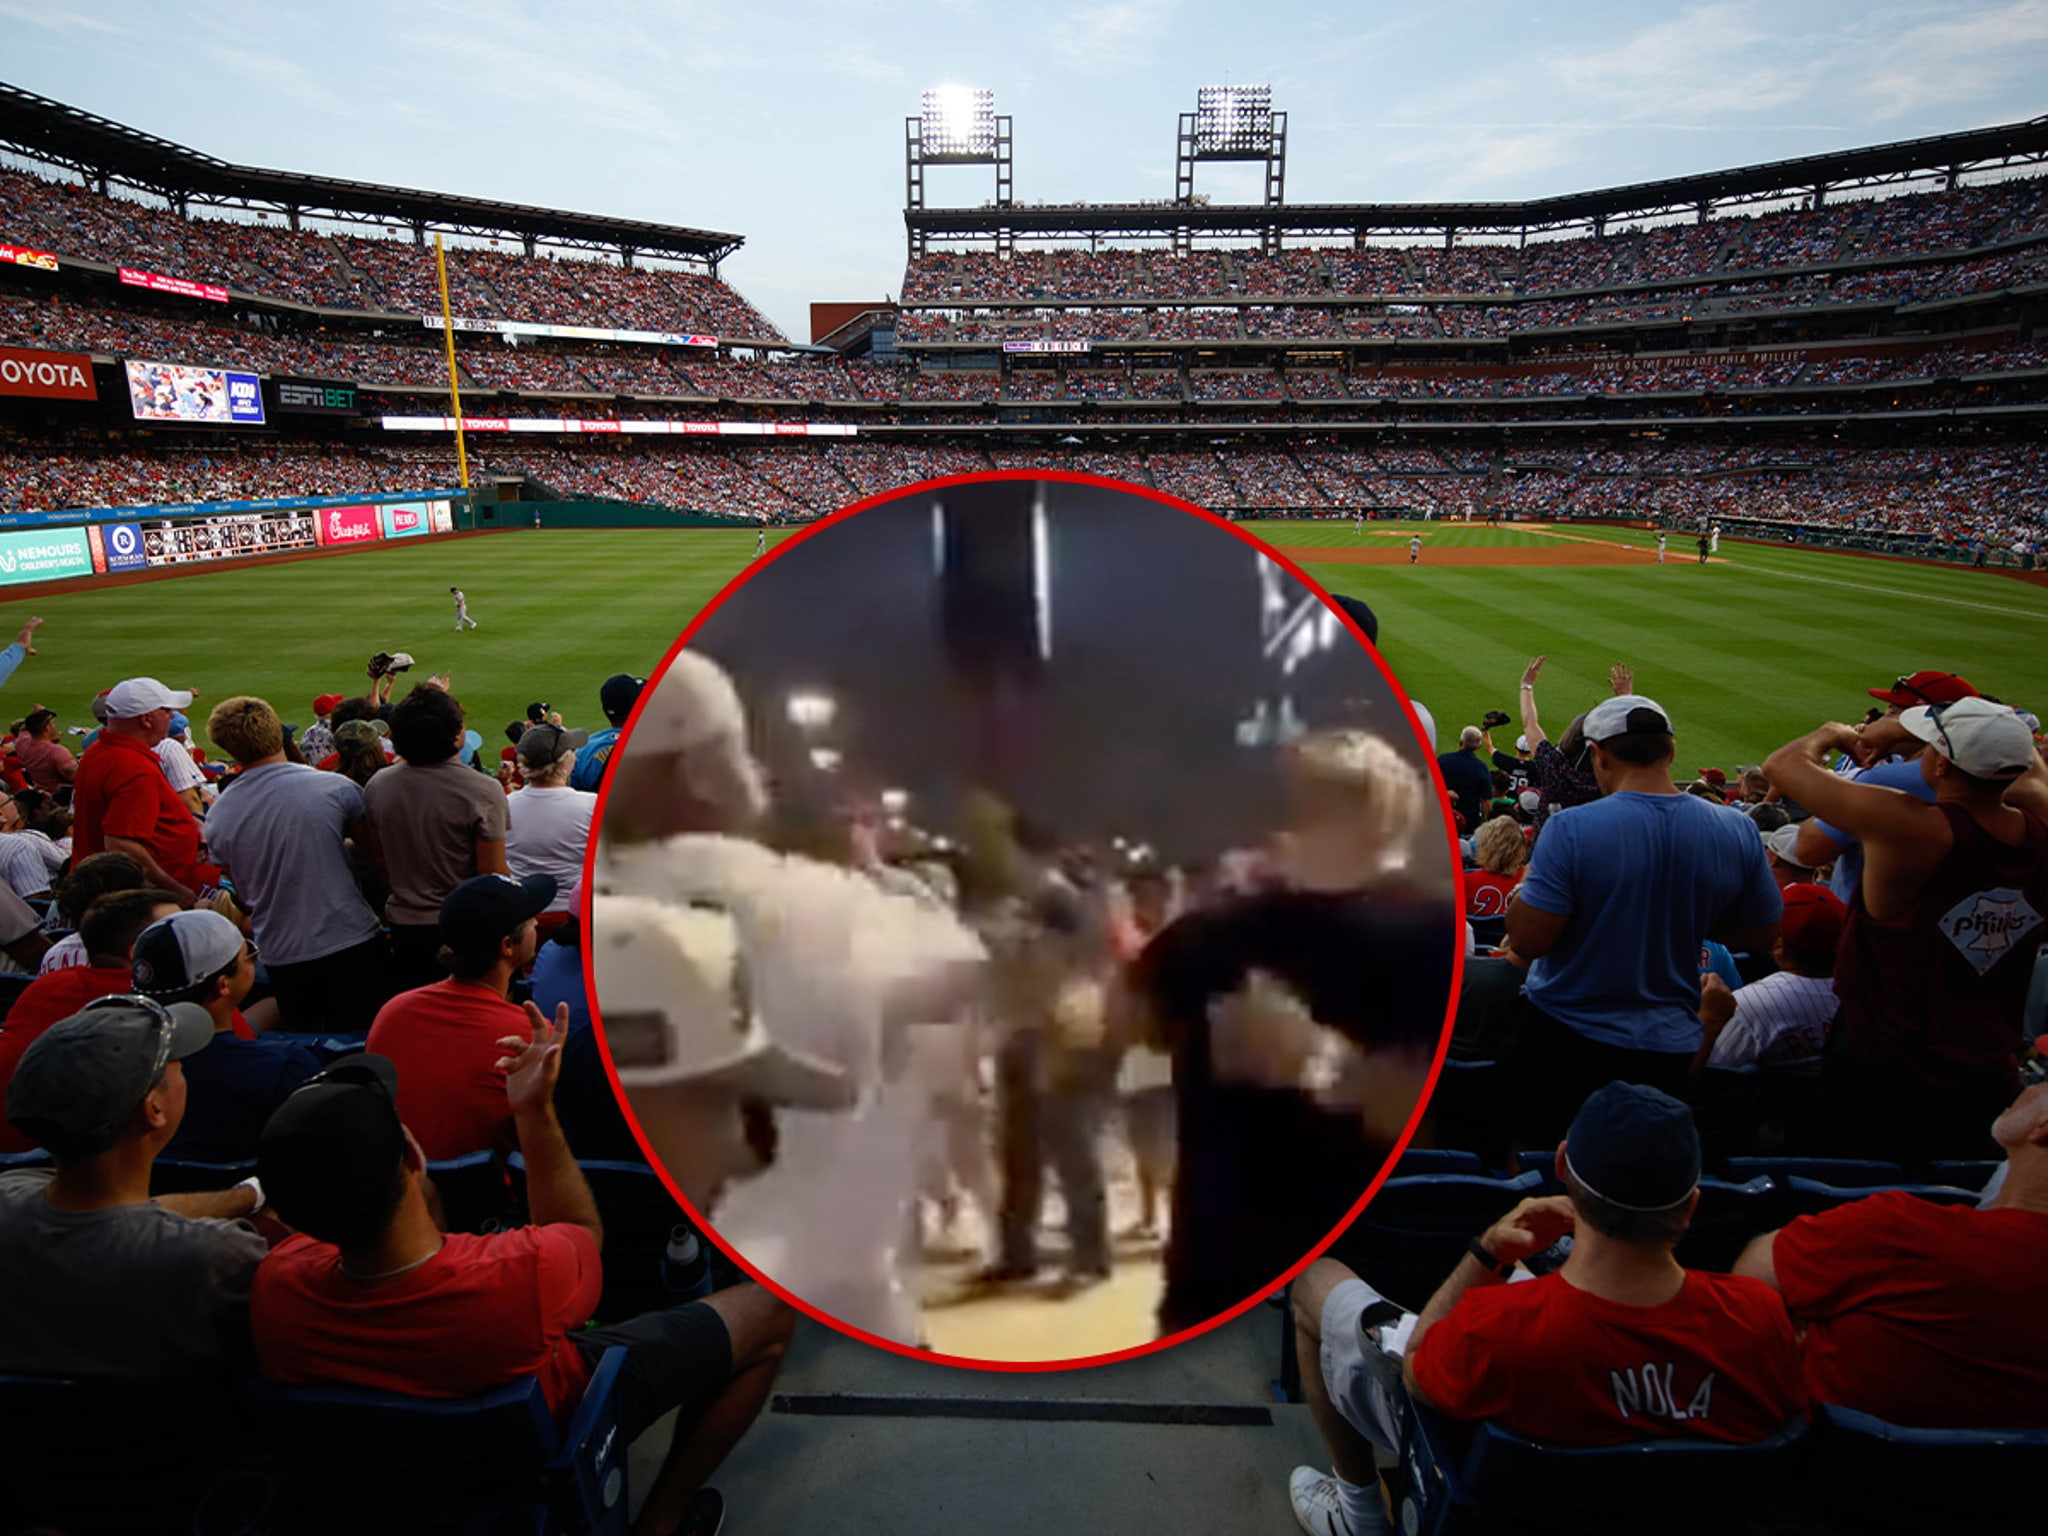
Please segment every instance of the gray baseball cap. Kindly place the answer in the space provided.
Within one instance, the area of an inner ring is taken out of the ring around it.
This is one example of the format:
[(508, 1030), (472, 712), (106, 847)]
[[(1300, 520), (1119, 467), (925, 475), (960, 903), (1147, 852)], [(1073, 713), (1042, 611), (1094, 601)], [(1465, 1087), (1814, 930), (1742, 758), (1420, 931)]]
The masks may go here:
[(164, 1005), (129, 993), (102, 998), (49, 1028), (30, 1045), (15, 1069), (7, 1094), (7, 1120), (23, 1133), (61, 1158), (89, 1157), (110, 1147), (168, 1065), (202, 1050), (214, 1037), (213, 1021), (203, 1008), (191, 1003)]

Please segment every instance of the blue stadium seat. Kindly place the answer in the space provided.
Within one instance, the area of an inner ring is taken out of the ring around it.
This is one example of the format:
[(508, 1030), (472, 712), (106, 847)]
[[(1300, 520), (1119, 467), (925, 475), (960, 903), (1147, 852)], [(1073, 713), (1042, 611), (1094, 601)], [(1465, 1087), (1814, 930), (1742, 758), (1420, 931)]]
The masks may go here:
[(286, 1479), (281, 1530), (381, 1532), (455, 1528), (477, 1536), (515, 1530), (619, 1536), (627, 1530), (626, 1449), (617, 1432), (617, 1389), (626, 1351), (607, 1349), (566, 1431), (558, 1431), (537, 1378), (524, 1378), (470, 1399), (438, 1400), (364, 1389), (251, 1383), (248, 1391)]
[(169, 1382), (142, 1380), (83, 1381), (0, 1373), (0, 1462), (0, 1531), (49, 1528), (80, 1536), (182, 1531), (239, 1439), (230, 1393), (188, 1380)]
[(257, 1165), (254, 1159), (225, 1163), (218, 1163), (159, 1158), (151, 1165), (151, 1195), (176, 1194), (225, 1190), (257, 1174)]
[(1465, 1533), (1527, 1531), (1603, 1533), (1740, 1531), (1751, 1521), (1793, 1504), (1793, 1475), (1810, 1428), (1800, 1419), (1766, 1441), (1740, 1446), (1673, 1438), (1610, 1448), (1568, 1448), (1540, 1444), (1493, 1424), (1464, 1427), (1417, 1403), (1403, 1463), (1408, 1478), (1398, 1525), (1408, 1536), (1461, 1536)]
[(501, 1230), (524, 1223), (524, 1215), (504, 1166), (495, 1152), (484, 1150), (457, 1158), (428, 1161), (427, 1173), (441, 1201), (445, 1231), (475, 1233)]
[(1476, 945), (1482, 949), (1490, 949), (1498, 946), (1504, 941), (1506, 932), (1506, 916), (1468, 917), (1467, 921), (1472, 930)]
[(36, 978), (34, 974), (11, 973), (0, 973), (0, 1022), (4, 1020), (16, 1000)]
[(52, 1164), (53, 1160), (48, 1152), (40, 1148), (24, 1152), (0, 1154), (0, 1173), (5, 1173), (19, 1168), (47, 1166)]
[(1727, 1177), (1740, 1183), (1761, 1176), (1783, 1181), (1796, 1177), (1809, 1179), (1836, 1186), (1873, 1189), (1897, 1186), (1907, 1181), (1906, 1171), (1901, 1164), (1875, 1160), (1832, 1159), (1813, 1157), (1744, 1157), (1728, 1159), (1725, 1165)]
[(1512, 1140), (1505, 1114), (1505, 1077), (1498, 1063), (1490, 1060), (1459, 1060), (1446, 1058), (1429, 1101), (1428, 1112), (1435, 1143), (1440, 1147), (1469, 1149), (1490, 1160), (1503, 1160)]
[(1700, 1182), (1700, 1200), (1689, 1226), (1676, 1247), (1676, 1259), (1686, 1267), (1726, 1273), (1749, 1240), (1782, 1224), (1781, 1190), (1774, 1180), (1762, 1176), (1738, 1183), (1713, 1177), (1703, 1177)]
[(1489, 1171), (1477, 1153), (1462, 1150), (1411, 1148), (1403, 1153), (1396, 1165), (1392, 1177), (1405, 1178), (1434, 1174), (1461, 1174), (1487, 1177)]
[(1806, 1484), (1814, 1515), (1840, 1531), (2038, 1531), (2042, 1528), (2041, 1491), (2048, 1478), (2048, 1430), (1937, 1430), (1906, 1428), (1836, 1405), (1824, 1404), (1816, 1417)]
[(1511, 1179), (1453, 1173), (1390, 1178), (1358, 1218), (1340, 1235), (1329, 1252), (1392, 1301), (1418, 1312), (1456, 1265), (1470, 1239), (1527, 1197), (1545, 1192), (1545, 1175), (1532, 1170)]
[(342, 1057), (363, 1052), (367, 1047), (367, 1035), (330, 1034), (307, 1037), (293, 1037), (296, 1043), (301, 1043), (318, 1058), (323, 1067)]
[[(595, 1160), (578, 1162), (597, 1204), (603, 1227), (604, 1290), (597, 1317), (614, 1322), (677, 1303), (681, 1299), (668, 1292), (662, 1277), (662, 1262), (671, 1232), (679, 1225), (692, 1225), (687, 1214), (665, 1188), (658, 1173), (645, 1163)], [(523, 1197), (524, 1159), (515, 1153), (510, 1162)]]

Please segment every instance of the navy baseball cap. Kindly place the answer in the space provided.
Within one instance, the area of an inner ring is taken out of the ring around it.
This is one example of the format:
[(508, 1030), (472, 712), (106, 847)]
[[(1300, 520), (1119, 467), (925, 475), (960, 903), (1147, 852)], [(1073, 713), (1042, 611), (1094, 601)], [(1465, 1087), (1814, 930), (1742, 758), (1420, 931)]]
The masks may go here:
[(456, 952), (472, 952), (494, 946), (522, 924), (547, 909), (557, 895), (557, 883), (551, 875), (537, 874), (522, 878), (493, 874), (474, 877), (459, 884), (442, 903), (438, 925), (442, 942)]
[(600, 690), (601, 709), (609, 722), (615, 725), (624, 724), (645, 685), (645, 679), (628, 674), (616, 674), (606, 680)]
[(1331, 601), (1356, 623), (1367, 639), (1376, 646), (1378, 635), (1378, 621), (1372, 609), (1364, 602), (1356, 598), (1340, 594), (1332, 594)]
[(1590, 1194), (1621, 1209), (1640, 1212), (1665, 1211), (1685, 1201), (1698, 1185), (1702, 1162), (1701, 1142), (1689, 1106), (1652, 1087), (1615, 1081), (1593, 1093), (1585, 1102), (1567, 1133), (1565, 1151), (1566, 1168)]
[(388, 1209), (407, 1142), (396, 1104), (396, 1065), (386, 1056), (365, 1052), (339, 1058), (287, 1096), (268, 1119), (258, 1143), (258, 1176), (279, 1214), (293, 1227), (326, 1241), (336, 1241), (361, 1227), (364, 1215), (380, 1215)]

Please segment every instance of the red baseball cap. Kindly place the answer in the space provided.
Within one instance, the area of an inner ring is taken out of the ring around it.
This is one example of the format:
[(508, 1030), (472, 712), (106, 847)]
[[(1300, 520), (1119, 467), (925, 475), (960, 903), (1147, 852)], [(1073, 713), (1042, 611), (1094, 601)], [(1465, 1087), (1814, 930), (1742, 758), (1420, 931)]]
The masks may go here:
[(1901, 708), (1948, 703), (1962, 698), (1978, 696), (1978, 690), (1966, 680), (1953, 674), (1936, 671), (1920, 671), (1908, 676), (1900, 676), (1890, 689), (1868, 689), (1870, 696)]
[(313, 712), (318, 716), (327, 716), (343, 702), (343, 696), (338, 694), (317, 695), (312, 704)]
[(1783, 943), (1789, 948), (1820, 954), (1830, 954), (1838, 950), (1847, 914), (1846, 906), (1830, 889), (1816, 884), (1794, 884), (1782, 889), (1784, 912), (1780, 930)]

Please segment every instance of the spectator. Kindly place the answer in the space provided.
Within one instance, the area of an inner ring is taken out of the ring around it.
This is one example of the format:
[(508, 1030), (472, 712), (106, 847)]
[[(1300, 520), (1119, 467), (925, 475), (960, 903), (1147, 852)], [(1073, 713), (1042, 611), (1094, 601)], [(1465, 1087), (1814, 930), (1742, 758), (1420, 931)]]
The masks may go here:
[(2039, 1304), (2041, 1275), (2048, 1264), (2048, 1084), (2025, 1089), (1991, 1126), (1991, 1135), (2007, 1156), (2004, 1184), (1983, 1207), (1950, 1207), (1891, 1190), (1798, 1219), (1751, 1242), (1734, 1270), (1777, 1287), (1800, 1330), (1800, 1351), (1809, 1395), (1898, 1424), (1925, 1428), (2048, 1428), (2048, 1315)]
[(211, 802), (213, 793), (205, 775), (198, 765), (189, 736), (189, 719), (183, 714), (174, 712), (169, 719), (166, 737), (157, 744), (156, 751), (169, 783), (195, 819), (203, 819)]
[[(300, 735), (299, 746), (306, 762), (316, 766), (337, 750), (330, 719), (344, 700), (340, 694), (324, 694), (315, 697), (312, 702), (313, 723)], [(215, 737), (215, 745), (221, 745)]]
[(1782, 890), (1797, 885), (1815, 884), (1817, 879), (1817, 870), (1804, 862), (1801, 852), (1802, 828), (1788, 823), (1767, 834), (1764, 839), (1767, 861), (1773, 878)]
[[(1528, 771), (1530, 784), (1541, 797), (1541, 807), (1535, 814), (1535, 825), (1540, 829), (1550, 814), (1562, 809), (1595, 801), (1601, 793), (1591, 771), (1583, 733), (1584, 715), (1578, 716), (1568, 726), (1557, 744), (1551, 743), (1541, 727), (1534, 695), (1535, 685), (1546, 658), (1540, 655), (1528, 665), (1521, 680), (1520, 705), (1524, 736), (1533, 746)], [(1622, 677), (1624, 669), (1616, 667), (1613, 677), (1616, 694), (1628, 691)]]
[(1491, 796), (1491, 774), (1480, 754), (1485, 742), (1484, 733), (1477, 726), (1467, 726), (1461, 730), (1458, 750), (1438, 756), (1437, 762), (1447, 789), (1451, 796), (1463, 831), (1468, 835), (1476, 831), (1484, 817), (1487, 803)]
[(27, 657), (38, 654), (33, 642), (35, 631), (46, 621), (40, 617), (32, 617), (24, 623), (13, 642), (0, 651), (0, 687), (4, 685)]
[(105, 853), (77, 861), (70, 873), (58, 879), (53, 887), (54, 927), (71, 929), (49, 947), (40, 962), (40, 973), (88, 963), (86, 952), (78, 930), (85, 913), (99, 896), (115, 891), (141, 888), (146, 882), (140, 866), (125, 853)]
[(569, 788), (594, 793), (600, 786), (606, 766), (625, 722), (645, 685), (645, 680), (621, 672), (607, 679), (600, 690), (600, 705), (607, 721), (606, 728), (591, 734), (577, 754), (575, 767), (569, 781)]
[(1530, 848), (1519, 823), (1511, 816), (1500, 814), (1482, 823), (1472, 839), (1477, 868), (1462, 871), (1466, 917), (1497, 917), (1505, 914), (1513, 893), (1525, 874)]
[(133, 991), (167, 1005), (188, 1002), (206, 1011), (217, 1037), (210, 1048), (186, 1067), (187, 1110), (183, 1125), (164, 1150), (166, 1156), (194, 1162), (233, 1163), (253, 1159), (264, 1122), (288, 1093), (318, 1070), (319, 1060), (302, 1045), (284, 1039), (256, 1037), (239, 1010), (254, 986), (256, 948), (233, 923), (215, 911), (180, 912), (157, 920), (136, 939), (133, 952)]
[(442, 687), (422, 683), (394, 708), (390, 735), (401, 762), (376, 774), (364, 788), (364, 800), (377, 829), (391, 892), (385, 911), (392, 942), (395, 984), (400, 989), (430, 985), (440, 979), (438, 923), (443, 901), (464, 881), (478, 875), (507, 873), (504, 842), (507, 826), (504, 792), (494, 779), (465, 766), (458, 758), (466, 743), (462, 706)]
[(0, 794), (0, 880), (26, 901), (49, 897), (53, 882), (69, 862), (65, 854), (46, 833), (27, 826), (21, 800), (39, 801), (39, 792), (24, 789), (16, 795)]
[(25, 717), (22, 731), (16, 741), (15, 755), (31, 786), (48, 794), (57, 795), (70, 786), (76, 775), (77, 759), (62, 742), (56, 714), (48, 709), (38, 708)]
[(722, 1502), (703, 1485), (763, 1408), (793, 1329), (792, 1310), (755, 1284), (736, 1285), (700, 1301), (605, 1328), (584, 1329), (602, 1293), (602, 1228), (594, 1200), (557, 1123), (551, 1099), (561, 1058), (559, 1035), (537, 1018), (532, 1038), (508, 1037), (496, 1067), (527, 1168), (526, 1190), (532, 1225), (493, 1235), (443, 1234), (430, 1212), (424, 1152), (401, 1116), (402, 1080), (390, 1060), (371, 1054), (342, 1059), (291, 1097), (266, 1127), (260, 1166), (284, 1216), (300, 1233), (281, 1244), (258, 1271), (253, 1298), (253, 1334), (259, 1368), (274, 1382), (343, 1384), (450, 1398), (469, 1395), (536, 1374), (559, 1421), (568, 1419), (603, 1351), (620, 1345), (629, 1351), (620, 1391), (619, 1430), (628, 1443), (680, 1406), (675, 1433), (633, 1526), (636, 1536), (715, 1530)]
[[(1869, 785), (1899, 790), (1931, 804), (1934, 791), (1919, 762), (1926, 746), (1899, 723), (1906, 709), (1978, 696), (1974, 685), (1954, 674), (1924, 670), (1898, 678), (1892, 687), (1867, 690), (1887, 707), (1878, 717), (1864, 723), (1841, 771), (1844, 776)], [(1812, 866), (1835, 865), (1831, 888), (1846, 904), (1853, 901), (1861, 882), (1864, 855), (1858, 838), (1815, 815), (1801, 825), (1796, 856)]]
[[(17, 996), (0, 1029), (0, 1090), (2, 1094), (25, 1051), (44, 1031), (101, 997), (131, 991), (130, 956), (137, 937), (150, 923), (181, 909), (171, 893), (144, 889), (123, 889), (96, 899), (82, 918), (78, 935), (82, 946), (80, 962), (41, 974)], [(13, 1129), (0, 1125), (0, 1154), (30, 1151), (33, 1144)]]
[(234, 759), (241, 770), (219, 799), (207, 821), (208, 851), (233, 875), (238, 901), (250, 914), (281, 1015), (280, 1028), (304, 1032), (365, 1033), (389, 994), (390, 959), (381, 923), (360, 894), (350, 845), (374, 859), (375, 842), (362, 791), (348, 779), (287, 761), (282, 726), (270, 705), (259, 699), (239, 695), (216, 706), (208, 719), (208, 736)]
[(105, 695), (108, 723), (80, 763), (74, 796), (74, 863), (103, 851), (123, 852), (134, 858), (152, 885), (174, 892), (185, 906), (193, 905), (198, 890), (218, 879), (218, 872), (202, 860), (198, 822), (165, 776), (156, 748), (166, 739), (173, 710), (189, 707), (193, 696), (147, 677), (124, 680)]
[(535, 919), (556, 895), (554, 879), (542, 874), (522, 879), (489, 874), (464, 881), (443, 901), (438, 926), (445, 980), (398, 994), (380, 1010), (367, 1040), (370, 1049), (393, 1060), (405, 1084), (399, 1108), (431, 1159), (447, 1159), (483, 1150), (511, 1153), (517, 1145), (497, 1050), (506, 1038), (529, 1030), (529, 1012), (508, 1000), (512, 978), (533, 963), (537, 946)]
[(1701, 1040), (1699, 958), (1702, 941), (1717, 937), (1734, 948), (1765, 948), (1773, 941), (1782, 905), (1754, 830), (1740, 814), (1679, 792), (1669, 773), (1675, 738), (1664, 708), (1645, 696), (1626, 694), (1604, 701), (1587, 715), (1584, 728), (1602, 800), (1554, 815), (1537, 840), (1532, 866), (1507, 914), (1507, 937), (1514, 957), (1532, 963), (1518, 1019), (1514, 1058), (1527, 1073), (1528, 1145), (1543, 1145), (1559, 1120), (1604, 1081), (1618, 1078), (1683, 1093)]
[[(1527, 1199), (1478, 1238), (1413, 1324), (1398, 1364), (1390, 1353), (1387, 1327), (1403, 1315), (1343, 1265), (1325, 1257), (1295, 1282), (1293, 1304), (1303, 1384), (1336, 1469), (1332, 1478), (1298, 1467), (1289, 1484), (1298, 1520), (1315, 1536), (1364, 1536), (1389, 1529), (1374, 1464), (1374, 1449), (1401, 1456), (1408, 1409), (1403, 1390), (1457, 1421), (1487, 1420), (1558, 1446), (1608, 1446), (1669, 1437), (1743, 1443), (1771, 1437), (1807, 1406), (1792, 1325), (1777, 1297), (1756, 1280), (1685, 1270), (1673, 1255), (1698, 1203), (1701, 1145), (1688, 1108), (1652, 1088), (1615, 1082), (1593, 1093), (1577, 1113), (1554, 1161), (1565, 1195)], [(1517, 1275), (1517, 1267), (1568, 1235), (1574, 1242), (1561, 1268), (1538, 1279)]]
[(340, 773), (360, 788), (391, 762), (388, 742), (390, 727), (382, 719), (359, 718), (339, 722), (333, 727), (334, 749), (330, 756), (317, 762), (317, 768)]
[(246, 1295), (265, 1241), (240, 1220), (264, 1204), (254, 1180), (225, 1191), (151, 1198), (151, 1165), (179, 1128), (186, 1107), (182, 1065), (214, 1040), (209, 1019), (199, 1008), (111, 997), (49, 1028), (25, 1054), (6, 1088), (9, 1123), (51, 1153), (56, 1167), (0, 1172), (0, 1321), (0, 1370), (73, 1378), (187, 1382), (191, 1390), (223, 1383), (246, 1355)]
[(1929, 744), (1920, 762), (1934, 802), (1839, 778), (1822, 766), (1824, 753), (1852, 748), (1860, 738), (1853, 728), (1832, 723), (1774, 752), (1765, 769), (1785, 793), (1863, 842), (1867, 863), (1850, 915), (1834, 980), (1842, 1005), (1822, 1077), (1817, 1136), (1836, 1155), (1967, 1158), (1984, 1151), (1984, 1129), (2017, 1091), (2020, 1021), (2048, 904), (2048, 776), (2030, 731), (2012, 709), (1977, 697), (1907, 710), (1898, 720), (1903, 730)]
[(506, 797), (505, 859), (515, 877), (544, 873), (553, 877), (557, 894), (547, 911), (564, 914), (575, 909), (596, 800), (595, 796), (567, 787), (580, 749), (588, 740), (587, 733), (542, 723), (524, 731), (517, 749), (525, 786)]
[(1772, 957), (1779, 970), (1731, 991), (1724, 980), (1708, 971), (1703, 977), (1701, 1065), (1732, 1069), (1753, 1065), (1817, 1075), (1828, 1031), (1838, 1008), (1832, 978), (1847, 912), (1840, 901), (1824, 888), (1809, 882), (1782, 886), (1784, 912)]

